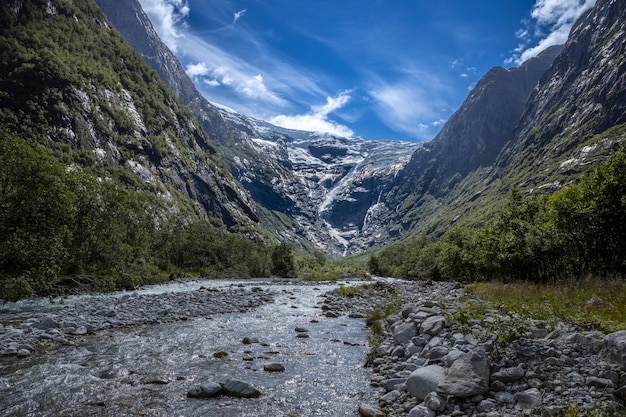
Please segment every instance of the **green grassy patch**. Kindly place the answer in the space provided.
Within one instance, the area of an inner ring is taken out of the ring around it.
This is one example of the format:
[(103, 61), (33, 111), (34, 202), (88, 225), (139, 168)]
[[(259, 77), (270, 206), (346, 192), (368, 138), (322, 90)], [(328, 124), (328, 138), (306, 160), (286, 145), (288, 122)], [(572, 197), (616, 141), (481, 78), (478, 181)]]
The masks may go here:
[(622, 280), (609, 281), (589, 280), (576, 285), (535, 285), (528, 283), (520, 283), (504, 284), (496, 282), (488, 282), (471, 284), (466, 287), (470, 293), (486, 301), (507, 311), (513, 312), (525, 317), (544, 320), (563, 319), (586, 328), (595, 329), (608, 333), (626, 329), (626, 283)]
[(370, 349), (368, 356), (367, 363), (370, 363), (375, 357), (384, 332), (384, 326), (382, 322), (386, 317), (395, 313), (402, 307), (405, 301), (398, 293), (394, 292), (389, 300), (378, 307), (373, 309), (366, 317), (366, 325), (370, 328), (371, 334), (368, 338)]

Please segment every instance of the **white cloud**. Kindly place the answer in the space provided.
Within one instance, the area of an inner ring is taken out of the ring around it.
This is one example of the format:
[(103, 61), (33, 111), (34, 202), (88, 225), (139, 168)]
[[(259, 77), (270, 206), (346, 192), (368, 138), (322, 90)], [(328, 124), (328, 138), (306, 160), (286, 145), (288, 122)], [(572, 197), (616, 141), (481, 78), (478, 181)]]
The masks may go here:
[(255, 76), (244, 80), (238, 85), (236, 89), (239, 93), (248, 98), (257, 99), (276, 104), (284, 103), (282, 99), (272, 92), (268, 90), (264, 82), (263, 76), (260, 73)]
[(143, 9), (149, 17), (155, 29), (164, 43), (175, 53), (178, 49), (178, 43), (182, 35), (179, 31), (178, 26), (184, 23), (189, 16), (190, 10), (187, 0), (140, 0)]
[(516, 35), (520, 40), (518, 47), (513, 51), (513, 55), (504, 62), (508, 64), (520, 64), (528, 59), (536, 56), (541, 52), (551, 46), (562, 44), (566, 42), (571, 28), (579, 16), (594, 5), (597, 0), (537, 0), (531, 11), (531, 18), (523, 21), (524, 28), (519, 30)]
[(243, 9), (233, 14), (233, 22), (231, 23), (235, 24), (240, 18), (244, 16), (247, 10), (245, 9)]
[(209, 75), (210, 71), (206, 63), (202, 62), (200, 63), (187, 65), (186, 69), (186, 73), (192, 78), (200, 76), (205, 76)]
[(433, 138), (442, 115), (440, 110), (446, 106), (440, 95), (445, 88), (436, 77), (430, 76), (424, 73), (416, 73), (394, 83), (389, 83), (380, 80), (370, 89), (369, 94), (375, 99), (375, 110), (383, 122), (392, 129), (406, 133), (420, 140), (429, 140)]
[(300, 115), (282, 115), (276, 116), (270, 119), (271, 123), (285, 128), (323, 133), (346, 137), (350, 137), (354, 136), (354, 132), (346, 126), (329, 119), (329, 115), (343, 107), (349, 102), (352, 90), (347, 90), (338, 93), (336, 97), (328, 97), (325, 104), (311, 106), (311, 110), (309, 113)]

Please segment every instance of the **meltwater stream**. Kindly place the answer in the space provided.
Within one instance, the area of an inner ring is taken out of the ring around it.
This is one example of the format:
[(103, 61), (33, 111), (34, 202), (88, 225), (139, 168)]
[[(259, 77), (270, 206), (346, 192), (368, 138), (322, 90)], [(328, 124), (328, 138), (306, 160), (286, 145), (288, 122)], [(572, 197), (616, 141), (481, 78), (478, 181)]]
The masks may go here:
[[(335, 284), (302, 285), (250, 282), (243, 281), (238, 285), (253, 285), (277, 292), (273, 302), (246, 312), (221, 314), (177, 322), (108, 329), (74, 339), (75, 346), (62, 346), (34, 353), (29, 357), (21, 359), (14, 357), (0, 359), (0, 416), (7, 416), (256, 416), (357, 416), (358, 404), (371, 401), (376, 396), (369, 384), (371, 371), (363, 367), (367, 350), (367, 331), (362, 320), (345, 317), (327, 318), (320, 309), (321, 295), (335, 288)], [(186, 396), (188, 390), (208, 382), (220, 382), (230, 378), (245, 381), (257, 387), (262, 393), (258, 399), (242, 399), (224, 396), (211, 399), (193, 399)], [(285, 368), (284, 372), (265, 372), (262, 366), (268, 362), (281, 362)], [(298, 337), (295, 327), (306, 328), (309, 338)], [(259, 343), (242, 344), (243, 337), (258, 339)], [(211, 286), (232, 285), (232, 281), (211, 282)], [(227, 352), (226, 357), (216, 358), (215, 352)]]

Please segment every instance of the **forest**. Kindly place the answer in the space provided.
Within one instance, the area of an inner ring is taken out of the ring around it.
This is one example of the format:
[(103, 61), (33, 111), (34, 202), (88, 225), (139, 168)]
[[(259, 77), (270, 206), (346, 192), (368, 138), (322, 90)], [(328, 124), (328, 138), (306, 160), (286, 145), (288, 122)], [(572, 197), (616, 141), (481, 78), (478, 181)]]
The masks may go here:
[(154, 212), (164, 212), (161, 201), (152, 194), (124, 187), (118, 183), (101, 179), (89, 171), (77, 166), (68, 167), (49, 155), (35, 150), (26, 141), (15, 135), (0, 132), (0, 242), (0, 293), (3, 299), (14, 300), (33, 295), (47, 296), (85, 289), (102, 291), (127, 288), (189, 274), (211, 277), (263, 277), (271, 275), (293, 276), (295, 265), (291, 247), (285, 244), (275, 245), (255, 241), (238, 234), (221, 232), (204, 220), (181, 221), (174, 216), (160, 218), (154, 216)]

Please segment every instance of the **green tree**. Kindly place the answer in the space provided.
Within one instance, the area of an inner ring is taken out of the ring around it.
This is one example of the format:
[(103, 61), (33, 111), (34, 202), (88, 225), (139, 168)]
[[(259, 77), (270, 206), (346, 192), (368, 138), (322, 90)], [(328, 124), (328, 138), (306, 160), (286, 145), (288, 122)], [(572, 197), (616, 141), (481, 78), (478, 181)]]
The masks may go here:
[(444, 235), (441, 240), (441, 246), (438, 258), (438, 265), (442, 275), (445, 278), (471, 282), (476, 280), (479, 276), (478, 263), (477, 233), (476, 229), (470, 228), (453, 228)]
[(0, 132), (0, 242), (0, 284), (7, 299), (14, 299), (33, 294), (43, 294), (51, 291), (57, 281), (59, 271), (68, 254), (66, 244), (71, 235), (70, 225), (76, 212), (76, 196), (68, 185), (68, 174), (64, 166), (52, 158), (33, 150), (26, 142), (18, 137)]
[(288, 244), (284, 242), (274, 247), (271, 255), (272, 265), (271, 274), (282, 277), (294, 277), (296, 274), (296, 270), (292, 247)]

